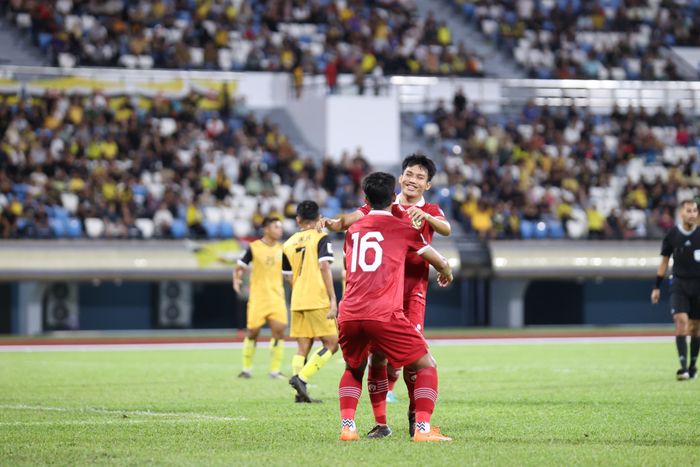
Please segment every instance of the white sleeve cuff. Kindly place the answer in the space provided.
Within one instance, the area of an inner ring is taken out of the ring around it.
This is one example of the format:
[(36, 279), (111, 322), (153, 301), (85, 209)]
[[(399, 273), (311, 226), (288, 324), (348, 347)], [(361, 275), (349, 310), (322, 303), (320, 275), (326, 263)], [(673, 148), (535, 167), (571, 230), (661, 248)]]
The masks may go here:
[(332, 262), (334, 261), (334, 257), (330, 256), (323, 256), (325, 257), (320, 257), (318, 261), (321, 262), (327, 261), (328, 262)]
[(249, 267), (251, 266), (240, 259), (237, 262), (237, 266), (247, 269), (251, 268)]
[(417, 253), (419, 255), (421, 255), (429, 249), (431, 249), (433, 248), (429, 245), (425, 245), (425, 246), (418, 250)]
[(293, 274), (293, 272), (291, 271), (284, 271), (283, 269), (282, 274), (285, 276), (289, 276)]

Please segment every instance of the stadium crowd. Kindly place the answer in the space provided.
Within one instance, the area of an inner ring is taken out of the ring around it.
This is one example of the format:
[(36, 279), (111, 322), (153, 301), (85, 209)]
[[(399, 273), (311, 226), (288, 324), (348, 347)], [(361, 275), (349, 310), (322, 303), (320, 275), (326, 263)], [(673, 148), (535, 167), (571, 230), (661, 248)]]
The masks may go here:
[(113, 0), (102, 2), (79, 0), (11, 0), (9, 7), (14, 23), (30, 32), (34, 43), (51, 56), (55, 66), (121, 66), (136, 68), (219, 69), (224, 70), (279, 71), (333, 75), (342, 72), (364, 75), (423, 74), (477, 76), (482, 74), (481, 60), (462, 43), (454, 44), (448, 27), (431, 16), (423, 20), (418, 19), (412, 2), (352, 0), (343, 1), (279, 0), (270, 1), (252, 0)]
[(592, 238), (603, 239), (660, 238), (675, 222), (675, 210), (680, 200), (695, 197), (700, 183), (700, 127), (678, 107), (670, 113), (661, 108), (649, 113), (643, 108), (614, 109), (609, 115), (602, 116), (574, 107), (554, 109), (528, 102), (519, 115), (491, 118), (481, 113), (477, 105), (470, 105), (462, 93), (458, 91), (451, 106), (441, 102), (427, 120), (419, 119), (419, 126), (432, 125), (439, 135), (444, 156), (445, 171), (438, 176), (437, 185), (452, 187), (449, 195), (440, 195), (446, 206), (467, 229), (478, 233), (485, 238)]
[(598, 0), (594, 1), (562, 0), (548, 2), (533, 0), (508, 1), (450, 0), (484, 34), (513, 56), (518, 63), (527, 69), (531, 77), (546, 78), (673, 80), (678, 78), (677, 70), (668, 55), (666, 46), (700, 46), (700, 3), (695, 1), (685, 2), (654, 0)]
[(326, 159), (320, 164), (299, 153), (277, 126), (267, 119), (261, 120), (246, 108), (243, 101), (233, 99), (224, 86), (220, 93), (204, 94), (193, 92), (181, 99), (112, 96), (96, 93), (86, 96), (50, 92), (40, 96), (0, 95), (0, 238), (89, 237), (93, 238), (186, 237), (223, 237), (252, 235), (267, 214), (286, 218), (288, 230), (293, 230), (295, 202), (312, 198), (324, 207), (324, 215), (334, 216), (339, 210), (360, 205), (360, 181), (370, 168), (361, 153), (344, 154), (338, 163)]

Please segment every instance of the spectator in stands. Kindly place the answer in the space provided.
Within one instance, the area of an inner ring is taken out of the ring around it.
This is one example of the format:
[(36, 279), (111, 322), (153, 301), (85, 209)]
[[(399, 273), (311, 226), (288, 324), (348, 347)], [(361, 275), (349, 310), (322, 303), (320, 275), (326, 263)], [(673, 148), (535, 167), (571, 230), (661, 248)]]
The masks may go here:
[(431, 16), (424, 21), (418, 20), (415, 5), (410, 2), (320, 2), (302, 1), (288, 2), (249, 0), (231, 3), (211, 2), (130, 1), (90, 2), (15, 0), (9, 8), (16, 23), (28, 23), (34, 43), (53, 58), (54, 64), (64, 66), (86, 65), (152, 68), (209, 69), (292, 72), (300, 63), (307, 73), (321, 74), (336, 54), (338, 72), (353, 73), (358, 62), (363, 64), (365, 75), (371, 76), (374, 61), (385, 61), (384, 73), (481, 75), (481, 61), (461, 44), (455, 49), (449, 28)]

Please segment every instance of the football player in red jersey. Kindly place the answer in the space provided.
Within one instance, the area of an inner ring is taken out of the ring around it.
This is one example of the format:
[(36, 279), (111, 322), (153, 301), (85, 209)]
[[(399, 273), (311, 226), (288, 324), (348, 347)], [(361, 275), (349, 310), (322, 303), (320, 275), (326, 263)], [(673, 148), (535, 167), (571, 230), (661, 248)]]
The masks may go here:
[[(428, 345), (422, 334), (408, 319), (403, 310), (404, 298), (403, 288), (405, 263), (409, 252), (413, 252), (438, 269), (438, 282), (442, 287), (452, 282), (451, 269), (446, 260), (430, 246), (421, 232), (413, 227), (408, 219), (397, 219), (391, 213), (395, 181), (394, 177), (378, 171), (367, 176), (363, 182), (363, 188), (368, 202), (372, 208), (367, 215), (352, 225), (346, 234), (344, 252), (347, 275), (346, 290), (339, 308), (339, 342), (347, 365), (339, 385), (339, 394), (341, 414), (341, 440), (349, 441), (359, 439), (354, 418), (362, 387), (362, 379), (370, 350), (383, 361), (387, 360), (395, 367), (405, 367), (415, 372), (415, 397), (416, 417), (414, 441), (451, 441), (449, 437), (442, 435), (437, 428), (429, 426), (437, 397), (437, 373), (435, 361), (428, 351)], [(383, 424), (378, 424), (370, 433), (384, 430), (383, 437), (391, 434), (384, 415)]]
[[(391, 207), (392, 214), (396, 217), (410, 220), (413, 226), (422, 233), (427, 242), (431, 243), (434, 232), (447, 237), (451, 234), (451, 228), (440, 207), (436, 204), (426, 203), (423, 196), (425, 192), (431, 188), (431, 181), (436, 172), (435, 164), (427, 156), (420, 154), (412, 154), (404, 159), (399, 183), (401, 190)], [(404, 312), (409, 320), (419, 331), (423, 332), (429, 273), (429, 264), (414, 252), (409, 252), (405, 267), (404, 298)], [(385, 377), (383, 361), (375, 363), (372, 358), (367, 382), (373, 409), (378, 425), (386, 412), (386, 400), (395, 401), (392, 390), (400, 372), (400, 368), (387, 367)], [(343, 215), (338, 219), (322, 219), (322, 225), (334, 231), (341, 231), (345, 230), (370, 212), (370, 206), (366, 204), (351, 214)], [(403, 375), (408, 391), (409, 401), (408, 415), (409, 423), (409, 435), (413, 435), (415, 412), (413, 389), (416, 375), (411, 370), (404, 370)]]

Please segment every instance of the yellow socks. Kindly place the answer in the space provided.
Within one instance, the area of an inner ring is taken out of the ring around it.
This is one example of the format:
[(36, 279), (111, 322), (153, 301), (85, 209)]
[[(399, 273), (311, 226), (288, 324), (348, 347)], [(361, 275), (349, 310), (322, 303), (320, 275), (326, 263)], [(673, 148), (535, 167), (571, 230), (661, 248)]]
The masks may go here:
[(295, 354), (292, 359), (292, 371), (293, 375), (297, 375), (302, 369), (304, 367), (305, 357), (301, 355)]
[(303, 381), (308, 382), (310, 378), (318, 372), (330, 359), (334, 354), (325, 347), (323, 347), (311, 357), (308, 362), (299, 373), (299, 376)]
[(284, 341), (281, 339), (276, 339), (272, 338), (270, 341), (270, 349), (271, 355), (270, 374), (278, 374), (280, 371), (282, 363), (284, 351)]
[(246, 337), (243, 342), (242, 357), (242, 366), (243, 372), (250, 373), (251, 369), (252, 369), (253, 359), (256, 349), (256, 344), (255, 340)]

